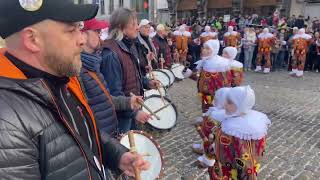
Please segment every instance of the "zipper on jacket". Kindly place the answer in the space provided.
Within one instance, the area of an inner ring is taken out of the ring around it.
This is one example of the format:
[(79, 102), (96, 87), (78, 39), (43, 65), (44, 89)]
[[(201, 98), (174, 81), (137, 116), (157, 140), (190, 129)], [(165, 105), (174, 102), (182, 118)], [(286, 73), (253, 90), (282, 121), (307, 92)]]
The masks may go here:
[(68, 124), (66, 119), (63, 117), (62, 113), (57, 104), (51, 91), (49, 87), (46, 83), (45, 81), (41, 80), (45, 87), (48, 91), (54, 105), (58, 113), (60, 118), (66, 127), (74, 138), (74, 139), (77, 143), (80, 150), (85, 160), (88, 172), (90, 179), (91, 180), (92, 180), (92, 177), (89, 165), (89, 161), (83, 148), (80, 142), (75, 137), (75, 133), (77, 132), (74, 132), (72, 127)]
[(71, 118), (72, 123), (76, 132), (80, 135), (80, 134), (75, 121), (73, 116), (67, 104), (66, 103), (66, 102), (62, 94), (62, 88), (60, 88), (59, 92), (61, 93), (59, 93), (63, 103), (65, 107), (66, 108), (70, 118)]
[(79, 106), (77, 106), (78, 112), (79, 110), (80, 115), (82, 118), (86, 128), (89, 141), (90, 147), (91, 151), (92, 150), (92, 146), (93, 146), (92, 140), (90, 134), (89, 128), (87, 123), (86, 120), (85, 116), (84, 116), (82, 108)]

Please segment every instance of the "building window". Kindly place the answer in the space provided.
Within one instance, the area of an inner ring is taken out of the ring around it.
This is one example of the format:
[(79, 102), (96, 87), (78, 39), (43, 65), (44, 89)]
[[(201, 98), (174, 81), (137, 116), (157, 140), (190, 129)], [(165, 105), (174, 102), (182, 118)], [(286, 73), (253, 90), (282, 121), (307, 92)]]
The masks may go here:
[(123, 0), (120, 0), (119, 5), (121, 7), (123, 7), (123, 3), (124, 5)]
[(101, 15), (104, 15), (105, 13), (105, 4), (104, 0), (101, 0), (100, 3)]
[(114, 10), (114, 0), (110, 0), (109, 3), (109, 14), (111, 14)]

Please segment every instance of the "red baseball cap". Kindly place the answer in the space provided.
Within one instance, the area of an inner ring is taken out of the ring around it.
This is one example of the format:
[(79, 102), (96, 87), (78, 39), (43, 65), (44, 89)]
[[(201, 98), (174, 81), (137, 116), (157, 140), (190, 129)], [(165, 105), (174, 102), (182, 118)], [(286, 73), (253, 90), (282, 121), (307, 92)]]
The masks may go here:
[(82, 31), (93, 30), (99, 30), (104, 29), (110, 26), (109, 25), (106, 21), (97, 20), (96, 18), (93, 18), (93, 19), (85, 21), (84, 22), (84, 26), (82, 30)]

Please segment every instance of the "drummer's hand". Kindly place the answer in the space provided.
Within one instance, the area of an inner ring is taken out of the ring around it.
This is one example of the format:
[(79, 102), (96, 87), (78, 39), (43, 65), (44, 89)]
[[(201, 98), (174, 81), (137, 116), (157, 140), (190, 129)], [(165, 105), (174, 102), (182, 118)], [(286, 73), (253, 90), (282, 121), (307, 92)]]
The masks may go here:
[(150, 164), (149, 162), (144, 160), (142, 156), (138, 154), (135, 155), (130, 152), (127, 152), (123, 154), (120, 160), (120, 164), (119, 167), (126, 175), (131, 177), (135, 177), (134, 168), (134, 167), (138, 167), (136, 168), (141, 171), (146, 170), (147, 170), (150, 168)]
[(139, 122), (143, 124), (144, 124), (149, 120), (152, 118), (151, 115), (143, 111), (138, 111), (136, 116), (135, 119)]
[(156, 80), (150, 80), (149, 83), (149, 88), (152, 89), (158, 89), (156, 88), (161, 87), (161, 85), (160, 81)]
[(143, 102), (143, 98), (142, 96), (138, 96), (132, 95), (130, 101), (131, 109), (135, 111), (139, 110), (141, 107), (140, 103), (138, 102)]
[(155, 56), (154, 53), (150, 52), (146, 55), (148, 61), (154, 60)]

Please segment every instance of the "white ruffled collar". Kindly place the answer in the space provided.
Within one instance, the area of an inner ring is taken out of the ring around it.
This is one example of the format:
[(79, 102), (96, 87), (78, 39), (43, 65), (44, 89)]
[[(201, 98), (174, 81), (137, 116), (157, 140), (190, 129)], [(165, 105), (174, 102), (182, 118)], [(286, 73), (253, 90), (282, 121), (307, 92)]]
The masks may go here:
[(270, 33), (262, 33), (258, 35), (258, 38), (261, 39), (265, 39), (274, 37), (274, 35)]
[(308, 40), (312, 38), (313, 37), (308, 34), (303, 34), (299, 35), (301, 34), (297, 34), (293, 36), (293, 39), (297, 39), (300, 38)]
[(204, 71), (213, 73), (216, 72), (225, 72), (229, 70), (230, 70), (230, 64), (229, 64), (227, 59), (222, 58), (221, 56), (216, 55), (204, 60), (198, 60), (200, 61), (196, 62), (197, 66), (196, 68), (197, 70), (201, 70), (203, 69)]
[(217, 35), (217, 33), (215, 32), (203, 32), (201, 35), (201, 37), (212, 36), (213, 36), (213, 37)]
[(230, 64), (231, 68), (243, 68), (243, 64), (240, 62), (236, 60), (231, 60)]
[(234, 31), (230, 32), (227, 32), (223, 35), (226, 36), (234, 35), (234, 36), (238, 34), (238, 32)]
[(258, 140), (266, 136), (267, 134), (268, 127), (271, 123), (271, 122), (266, 115), (260, 112), (252, 110), (250, 110), (247, 114), (243, 116), (231, 117), (226, 117), (222, 122), (221, 126), (221, 130), (228, 135), (233, 136), (234, 136), (243, 140)]

